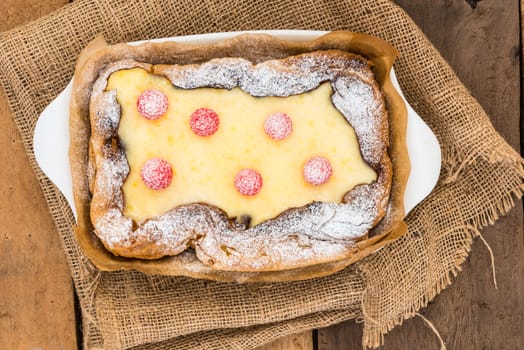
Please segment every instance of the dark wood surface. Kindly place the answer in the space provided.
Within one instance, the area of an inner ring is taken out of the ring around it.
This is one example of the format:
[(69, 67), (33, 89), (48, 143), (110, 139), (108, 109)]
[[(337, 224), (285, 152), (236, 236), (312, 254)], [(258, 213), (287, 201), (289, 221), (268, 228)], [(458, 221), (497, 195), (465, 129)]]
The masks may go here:
[[(3, 90), (0, 87), (0, 257), (0, 349), (75, 349), (77, 345), (72, 283), (64, 254), (61, 248), (55, 226), (48, 212), (41, 190), (28, 162), (20, 137), (8, 108)], [(67, 0), (20, 1), (16, 0), (0, 0), (0, 32), (42, 16), (66, 4)]]
[[(0, 93), (0, 189), (2, 200), (0, 208), (0, 258), (0, 349), (75, 349), (77, 342), (73, 292), (66, 262), (40, 190), (27, 161), (18, 135), (5, 101), (5, 96)], [(395, 1), (410, 14), (488, 113), (495, 127), (515, 149), (520, 149), (521, 64), (519, 0), (399, 0)], [(523, 214), (522, 205), (519, 201), (512, 211), (493, 226), (482, 230), (482, 234), (493, 250), (497, 275), (498, 289), (494, 288), (489, 254), (485, 246), (476, 239), (470, 256), (451, 286), (438, 296), (420, 313), (434, 324), (449, 349), (524, 349), (524, 277)], [(332, 350), (361, 349), (361, 325), (354, 322), (348, 322), (324, 329), (291, 336), (264, 347), (264, 350)], [(419, 317), (414, 317), (392, 331), (386, 336), (384, 349), (439, 349), (438, 339)], [(4, 0), (0, 17), (0, 32), (43, 15), (68, 2), (64, 0)]]
[[(520, 24), (519, 1), (482, 0), (478, 2), (476, 8), (472, 8), (466, 1), (451, 1), (404, 0), (396, 2), (411, 16), (454, 69), (458, 76), (487, 112), (496, 128), (515, 149), (520, 149), (520, 46), (519, 42)], [(478, 240), (474, 243), (471, 255), (453, 284), (442, 293), (421, 313), (434, 324), (449, 349), (524, 349), (524, 263), (522, 206), (519, 202), (509, 215), (481, 232), (494, 252), (498, 290), (494, 287), (488, 250)], [(395, 329), (386, 336), (384, 349), (439, 349), (439, 340), (420, 318), (414, 317)], [(349, 322), (318, 331), (319, 350), (361, 349), (361, 325)]]

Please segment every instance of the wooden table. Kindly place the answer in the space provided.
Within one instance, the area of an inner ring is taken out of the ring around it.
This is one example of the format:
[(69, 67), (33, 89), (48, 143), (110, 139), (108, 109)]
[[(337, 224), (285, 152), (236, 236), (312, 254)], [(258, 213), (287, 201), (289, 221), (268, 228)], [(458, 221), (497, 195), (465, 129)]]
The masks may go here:
[[(80, 335), (72, 284), (58, 237), (37, 182), (28, 164), (20, 139), (7, 107), (4, 94), (0, 91), (0, 191), (2, 198), (0, 209), (0, 287), (0, 349), (75, 349)], [(433, 0), (403, 0), (395, 1), (411, 15), (489, 114), (495, 127), (515, 149), (520, 149), (521, 133), (520, 129), (521, 83), (519, 68), (522, 64), (519, 37), (521, 15), (518, 0)], [(498, 284), (498, 290), (494, 287), (488, 251), (478, 240), (474, 243), (471, 255), (453, 284), (442, 293), (421, 313), (433, 323), (450, 349), (522, 349), (524, 345), (524, 275), (523, 214), (521, 201), (505, 218), (481, 232), (494, 252)], [(361, 326), (351, 321), (334, 326), (285, 338), (262, 348), (266, 350), (288, 349), (317, 350), (361, 349)], [(438, 339), (419, 317), (409, 320), (386, 336), (384, 349), (439, 349)], [(44, 15), (68, 2), (63, 0), (3, 0), (3, 8), (0, 12), (0, 32)]]

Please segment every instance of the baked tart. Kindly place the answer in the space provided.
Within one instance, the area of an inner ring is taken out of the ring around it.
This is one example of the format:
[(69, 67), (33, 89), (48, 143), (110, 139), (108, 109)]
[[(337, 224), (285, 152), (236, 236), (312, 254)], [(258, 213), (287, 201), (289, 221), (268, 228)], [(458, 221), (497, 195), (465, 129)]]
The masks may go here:
[(149, 273), (184, 275), (221, 280), (252, 281), (284, 281), (315, 277), (332, 273), (368, 254), (405, 232), (403, 194), (409, 171), (409, 161), (405, 144), (406, 114), (405, 106), (389, 80), (389, 72), (397, 53), (391, 46), (376, 37), (346, 32), (333, 32), (309, 42), (288, 42), (265, 34), (245, 34), (213, 44), (193, 45), (171, 42), (108, 46), (100, 38), (91, 43), (78, 59), (71, 101), (71, 144), (70, 153), (75, 203), (78, 213), (77, 237), (87, 256), (102, 270), (135, 269)]

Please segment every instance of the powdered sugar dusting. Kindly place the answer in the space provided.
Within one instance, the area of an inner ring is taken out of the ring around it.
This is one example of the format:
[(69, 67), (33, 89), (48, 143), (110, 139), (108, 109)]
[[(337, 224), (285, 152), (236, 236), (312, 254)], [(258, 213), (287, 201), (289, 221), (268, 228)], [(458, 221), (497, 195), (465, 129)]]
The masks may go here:
[(332, 99), (335, 106), (346, 118), (353, 127), (358, 136), (363, 158), (372, 166), (376, 167), (379, 163), (387, 145), (387, 115), (383, 113), (384, 107), (383, 101), (377, 98), (377, 93), (372, 86), (357, 78), (352, 76), (345, 76), (339, 78), (334, 81), (333, 86), (335, 92)]
[[(94, 223), (95, 229), (100, 238), (118, 254), (131, 256), (146, 245), (149, 258), (182, 253), (189, 246), (194, 247), (198, 258), (204, 263), (217, 269), (245, 271), (291, 268), (327, 261), (349, 254), (354, 248), (355, 241), (364, 236), (376, 224), (380, 207), (389, 187), (380, 173), (377, 181), (369, 185), (360, 185), (346, 195), (344, 203), (327, 203), (315, 202), (300, 208), (290, 209), (275, 218), (249, 228), (234, 225), (221, 209), (203, 204), (190, 204), (174, 208), (164, 214), (134, 226), (131, 220), (122, 215), (123, 199), (121, 187), (128, 173), (127, 162), (122, 148), (108, 147), (116, 134), (120, 110), (113, 91), (104, 92), (106, 81), (110, 73), (118, 69), (118, 65), (112, 65), (101, 76), (93, 89), (91, 116), (97, 137), (93, 138), (105, 152), (95, 152), (97, 167), (93, 205), (96, 213)], [(387, 144), (382, 133), (387, 127), (383, 100), (367, 62), (357, 56), (335, 51), (320, 51), (278, 60), (265, 61), (256, 65), (241, 58), (215, 59), (200, 65), (153, 66), (154, 74), (163, 74), (177, 87), (188, 89), (203, 87), (232, 88), (237, 86), (253, 96), (288, 96), (309, 91), (330, 80), (334, 92), (332, 99), (335, 106), (355, 129), (364, 160), (376, 168), (384, 156)], [(126, 61), (125, 67), (144, 67), (144, 64)]]

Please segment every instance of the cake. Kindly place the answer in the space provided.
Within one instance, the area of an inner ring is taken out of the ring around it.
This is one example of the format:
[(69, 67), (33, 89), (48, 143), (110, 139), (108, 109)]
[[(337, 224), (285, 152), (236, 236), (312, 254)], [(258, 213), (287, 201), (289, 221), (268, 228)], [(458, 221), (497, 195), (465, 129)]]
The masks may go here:
[[(405, 149), (405, 112), (388, 86), (387, 74), (396, 52), (378, 38), (337, 31), (309, 43), (290, 43), (265, 35), (246, 34), (216, 44), (197, 46), (172, 43), (146, 44), (136, 47), (121, 45), (91, 49), (78, 60), (71, 106), (71, 157), (76, 208), (81, 208), (76, 232), (89, 255), (111, 269), (131, 267), (141, 270), (226, 280), (244, 278), (288, 280), (312, 277), (338, 270), (364, 253), (367, 248), (389, 236), (397, 236), (404, 232), (402, 198), (409, 165)], [(373, 44), (390, 55), (367, 56), (360, 46)], [(392, 127), (392, 116), (401, 116)], [(349, 51), (348, 42), (357, 49)]]

